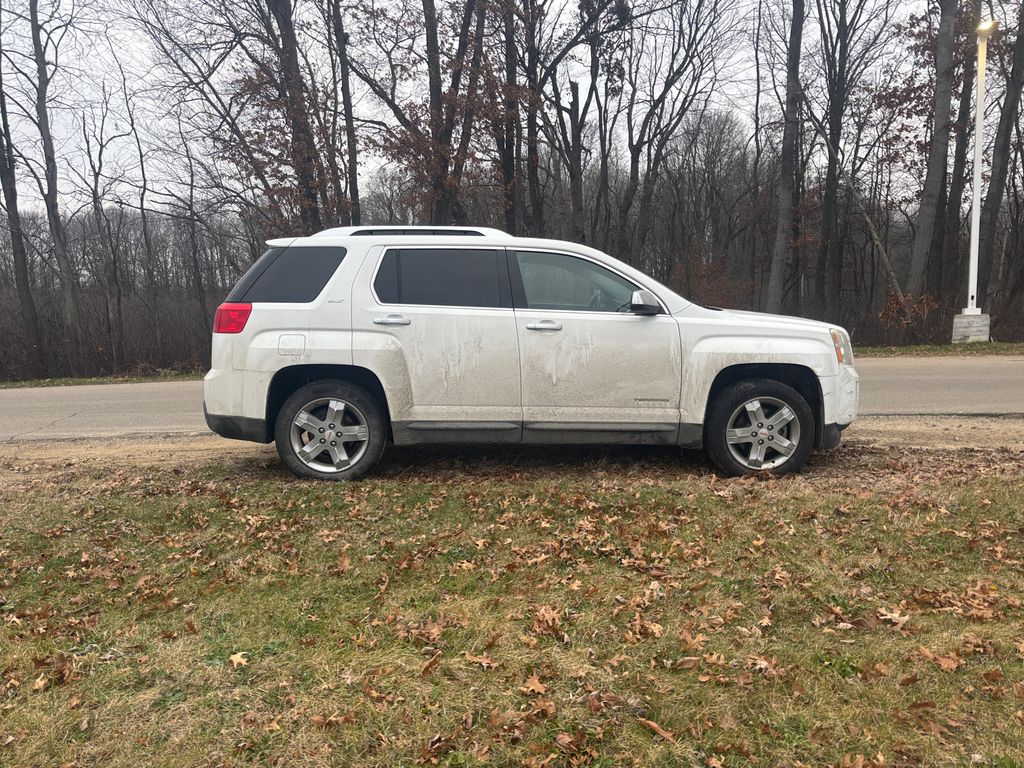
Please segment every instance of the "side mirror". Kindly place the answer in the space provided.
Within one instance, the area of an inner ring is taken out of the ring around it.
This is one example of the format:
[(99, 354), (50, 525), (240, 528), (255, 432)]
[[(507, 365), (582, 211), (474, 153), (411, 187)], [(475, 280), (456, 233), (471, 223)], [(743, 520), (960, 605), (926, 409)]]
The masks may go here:
[(658, 299), (650, 292), (646, 290), (637, 290), (633, 292), (630, 305), (630, 312), (634, 314), (647, 316), (660, 314), (662, 309)]

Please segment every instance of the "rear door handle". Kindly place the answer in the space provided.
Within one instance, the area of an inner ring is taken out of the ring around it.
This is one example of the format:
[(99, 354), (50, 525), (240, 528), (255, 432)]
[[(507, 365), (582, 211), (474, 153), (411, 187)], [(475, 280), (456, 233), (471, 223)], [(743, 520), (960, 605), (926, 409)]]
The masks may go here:
[(377, 325), (388, 326), (403, 326), (408, 325), (412, 322), (409, 319), (397, 314), (390, 314), (386, 316), (374, 318), (372, 322)]
[(538, 322), (528, 323), (526, 327), (528, 330), (545, 331), (558, 331), (562, 330), (562, 325), (556, 321), (550, 320), (543, 320)]

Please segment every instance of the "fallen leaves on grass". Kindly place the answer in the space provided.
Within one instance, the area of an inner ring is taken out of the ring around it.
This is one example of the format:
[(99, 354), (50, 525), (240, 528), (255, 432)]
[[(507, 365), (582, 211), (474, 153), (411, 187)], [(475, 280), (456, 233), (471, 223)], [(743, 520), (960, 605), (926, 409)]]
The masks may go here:
[(326, 729), (337, 727), (344, 724), (353, 723), (356, 717), (351, 713), (347, 713), (343, 715), (336, 711), (329, 716), (317, 715), (309, 717), (310, 721), (315, 727)]
[(499, 666), (499, 662), (494, 661), (487, 653), (477, 656), (465, 651), (464, 656), (469, 663), (479, 665), (485, 669), (489, 669)]
[(229, 656), (229, 661), (233, 669), (237, 670), (248, 665), (247, 652), (237, 652)]
[(942, 671), (949, 672), (953, 672), (960, 668), (964, 663), (957, 655), (955, 651), (945, 654), (937, 654), (933, 652), (925, 646), (920, 646), (918, 650), (919, 655), (924, 659), (937, 665)]
[(440, 662), (443, 655), (441, 651), (437, 651), (423, 666), (421, 670), (421, 676), (425, 676), (430, 673), (433, 669), (437, 667)]
[(636, 718), (646, 727), (654, 733), (668, 741), (674, 743), (676, 742), (676, 738), (672, 732), (665, 729), (657, 723), (651, 720), (641, 717)]
[(536, 675), (531, 675), (520, 689), (520, 691), (528, 695), (541, 695), (546, 692), (547, 688)]

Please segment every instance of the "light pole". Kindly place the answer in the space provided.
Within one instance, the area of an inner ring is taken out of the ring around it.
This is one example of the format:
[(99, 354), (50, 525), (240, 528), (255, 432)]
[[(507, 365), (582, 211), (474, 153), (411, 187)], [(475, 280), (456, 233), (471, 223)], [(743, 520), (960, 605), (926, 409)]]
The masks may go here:
[(984, 141), (985, 86), (987, 42), (1000, 26), (997, 20), (987, 20), (980, 23), (977, 29), (978, 44), (976, 122), (974, 137), (974, 163), (970, 241), (968, 298), (967, 305), (954, 319), (952, 338), (953, 343), (987, 342), (990, 337), (990, 317), (982, 313), (977, 304), (977, 293), (980, 229), (982, 168)]

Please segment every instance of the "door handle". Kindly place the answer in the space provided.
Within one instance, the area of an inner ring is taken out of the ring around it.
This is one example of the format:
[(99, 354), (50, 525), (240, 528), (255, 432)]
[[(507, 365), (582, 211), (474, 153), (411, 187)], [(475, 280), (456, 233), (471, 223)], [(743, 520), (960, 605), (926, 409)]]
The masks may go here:
[(528, 330), (545, 331), (558, 331), (562, 330), (562, 325), (556, 321), (550, 320), (543, 320), (538, 322), (528, 323), (526, 327)]
[(403, 326), (408, 325), (412, 322), (409, 319), (397, 314), (390, 314), (386, 316), (374, 318), (372, 322), (376, 325), (389, 326)]

